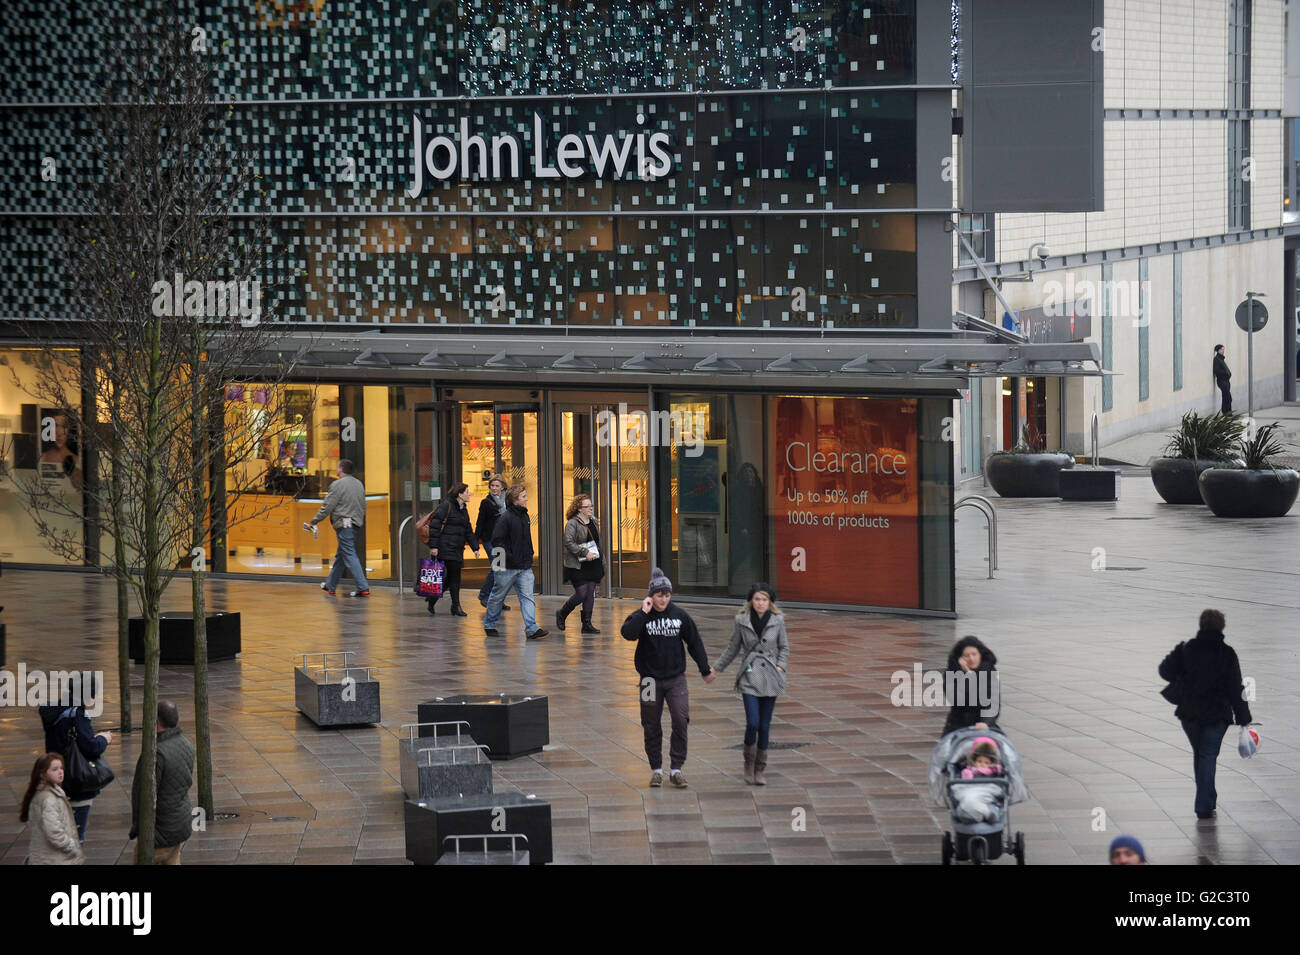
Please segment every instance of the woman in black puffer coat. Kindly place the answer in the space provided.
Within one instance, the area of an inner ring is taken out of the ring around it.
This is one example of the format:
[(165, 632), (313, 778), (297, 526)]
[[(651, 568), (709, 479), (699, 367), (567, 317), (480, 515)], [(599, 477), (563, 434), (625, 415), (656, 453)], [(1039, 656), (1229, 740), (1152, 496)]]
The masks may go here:
[[(464, 548), (467, 543), (477, 555), (480, 545), (472, 526), (466, 505), (471, 496), (466, 483), (458, 483), (450, 489), (450, 495), (431, 513), (425, 526), (430, 556), (442, 560), (446, 567), (443, 592), (450, 595), (452, 603), (451, 613), (455, 616), (468, 616), (460, 607), (460, 591)], [(434, 614), (438, 597), (427, 597), (429, 613)]]
[[(1000, 711), (1000, 690), (996, 673), (996, 655), (975, 636), (965, 636), (955, 644), (948, 657), (948, 671), (954, 675), (947, 679), (959, 693), (966, 687), (965, 699), (959, 697), (953, 702), (944, 726), (942, 736), (955, 730), (972, 726), (1000, 730), (996, 717)], [(979, 702), (980, 694), (985, 694), (989, 704), (987, 709)], [(977, 675), (973, 679), (966, 674), (973, 672)]]
[(1158, 666), (1159, 675), (1170, 682), (1176, 708), (1175, 715), (1181, 722), (1192, 749), (1196, 793), (1194, 807), (1198, 819), (1214, 819), (1218, 800), (1215, 781), (1218, 754), (1226, 731), (1233, 722), (1245, 727), (1253, 721), (1245, 695), (1239, 660), (1234, 649), (1224, 641), (1225, 616), (1218, 610), (1205, 609), (1200, 616), (1198, 633), (1194, 639), (1177, 645)]

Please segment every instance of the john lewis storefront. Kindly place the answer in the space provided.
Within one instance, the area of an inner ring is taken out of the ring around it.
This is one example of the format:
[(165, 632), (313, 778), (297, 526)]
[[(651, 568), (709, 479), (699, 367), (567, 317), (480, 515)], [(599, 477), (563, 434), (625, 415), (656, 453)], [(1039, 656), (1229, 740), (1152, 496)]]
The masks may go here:
[[(903, 0), (804, 5), (726, 2), (426, 4), (381, 0), (364, 20), (325, 4), (274, 17), (264, 8), (181, 11), (207, 32), (221, 101), (230, 101), (233, 135), (259, 162), (266, 192), (248, 212), (271, 212), (277, 252), (261, 281), (267, 312), (286, 325), (297, 383), (353, 409), (319, 407), (292, 448), (268, 449), (262, 467), (292, 465), (294, 486), (267, 487), (291, 523), (303, 499), (324, 492), (336, 457), (364, 458), (362, 476), (388, 503), (383, 542), (366, 541), (380, 576), (397, 576), (394, 556), (413, 553), (401, 523), (455, 480), (477, 489), (497, 469), (535, 490), (541, 587), (561, 592), (558, 537), (566, 497), (592, 493), (612, 538), (610, 593), (639, 592), (653, 562), (667, 565), (682, 593), (732, 599), (760, 576), (775, 581), (788, 601), (952, 612), (951, 453), (943, 423), (968, 376), (1034, 357), (991, 334), (953, 331), (951, 300), (951, 87), (947, 6)], [(27, 26), (61, 16), (25, 2), (0, 30), (17, 62), (19, 104), (1, 105), (16, 161), (0, 174), (0, 259), (9, 274), (42, 274), (47, 281), (0, 288), (0, 316), (70, 319), (51, 240), (54, 220), (71, 212), (64, 191), (15, 171), (53, 154), (64, 180), (94, 177), (90, 160), (59, 133), (83, 125), (106, 49), (129, 42), (162, 14), (158, 2), (114, 12), (92, 30), (64, 13), (75, 66), (59, 73), (23, 59)], [(319, 560), (276, 531), (232, 529), (231, 572), (285, 548), (286, 572), (320, 573)], [(654, 414), (679, 415), (682, 442), (649, 435)]]

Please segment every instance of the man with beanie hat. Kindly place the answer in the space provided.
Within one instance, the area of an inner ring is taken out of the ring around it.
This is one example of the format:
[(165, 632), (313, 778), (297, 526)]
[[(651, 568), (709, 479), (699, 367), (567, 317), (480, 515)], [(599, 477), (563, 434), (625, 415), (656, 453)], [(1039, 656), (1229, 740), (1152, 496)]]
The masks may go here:
[(633, 663), (641, 679), (638, 686), (646, 753), (652, 770), (651, 787), (660, 787), (663, 781), (662, 758), (662, 715), (664, 704), (668, 705), (672, 726), (670, 746), (670, 781), (676, 788), (686, 788), (687, 782), (681, 770), (687, 756), (687, 735), (689, 720), (689, 699), (686, 675), (686, 649), (695, 661), (705, 682), (710, 684), (716, 678), (694, 621), (671, 601), (672, 584), (660, 568), (653, 568), (647, 596), (640, 609), (628, 616), (621, 629), (624, 639), (638, 642)]
[(1115, 838), (1110, 846), (1110, 865), (1147, 865), (1142, 845), (1135, 837), (1128, 835), (1120, 835)]

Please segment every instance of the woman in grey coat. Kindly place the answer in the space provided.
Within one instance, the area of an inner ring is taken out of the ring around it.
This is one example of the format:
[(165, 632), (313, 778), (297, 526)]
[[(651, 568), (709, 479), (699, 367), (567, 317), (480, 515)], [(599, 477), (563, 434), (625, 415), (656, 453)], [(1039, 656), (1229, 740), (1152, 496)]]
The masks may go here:
[(572, 585), (574, 592), (562, 607), (556, 611), (557, 628), (563, 632), (567, 617), (575, 607), (581, 605), (582, 634), (600, 634), (593, 622), (594, 598), (597, 585), (604, 575), (604, 569), (598, 525), (594, 517), (594, 508), (591, 498), (586, 495), (578, 495), (570, 503), (566, 511), (567, 522), (563, 534), (563, 578)]
[(744, 779), (749, 784), (764, 785), (771, 722), (777, 697), (786, 692), (789, 649), (782, 611), (775, 604), (773, 588), (765, 583), (756, 583), (750, 589), (745, 607), (735, 617), (733, 633), (727, 649), (712, 669), (721, 673), (738, 654), (743, 654), (734, 687), (742, 694), (746, 716), (746, 728), (744, 740)]

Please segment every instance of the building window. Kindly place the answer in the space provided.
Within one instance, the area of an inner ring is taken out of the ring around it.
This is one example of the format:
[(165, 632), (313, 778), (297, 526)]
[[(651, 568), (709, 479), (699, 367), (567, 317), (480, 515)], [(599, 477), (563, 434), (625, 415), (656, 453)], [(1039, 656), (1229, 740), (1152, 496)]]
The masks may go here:
[[(1105, 263), (1102, 267), (1102, 288), (1106, 291), (1101, 295), (1102, 303), (1102, 368), (1107, 371), (1113, 369), (1113, 321), (1111, 295), (1109, 291), (1112, 287), (1113, 277), (1113, 264)], [(1113, 378), (1105, 374), (1102, 379), (1102, 411), (1109, 411), (1113, 410)]]
[[(1247, 111), (1251, 108), (1250, 95), (1251, 0), (1230, 0), (1228, 27), (1228, 106), (1230, 110)], [(1229, 118), (1227, 131), (1228, 147), (1228, 229), (1249, 230), (1250, 176), (1249, 166), (1250, 148), (1249, 120), (1244, 118)]]
[(1248, 163), (1249, 155), (1249, 120), (1228, 120), (1228, 229), (1247, 231), (1250, 227), (1250, 175)]
[(1183, 356), (1182, 342), (1183, 320), (1182, 311), (1182, 262), (1181, 253), (1175, 253), (1173, 259), (1173, 391), (1182, 390), (1183, 384)]
[(1139, 293), (1138, 344), (1138, 367), (1139, 401), (1148, 400), (1150, 395), (1149, 352), (1150, 301), (1148, 283), (1148, 259), (1144, 258), (1139, 260)]
[[(959, 216), (959, 228), (962, 235), (968, 240), (976, 255), (984, 262), (988, 262), (993, 251), (993, 213), (965, 214)], [(965, 245), (958, 242), (958, 266), (973, 264), (973, 260)]]

